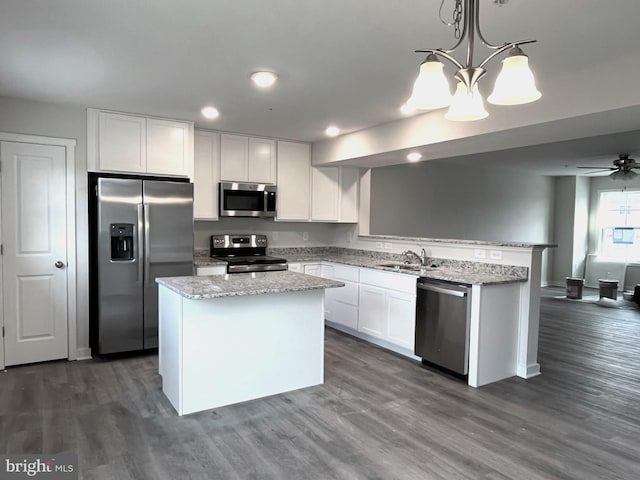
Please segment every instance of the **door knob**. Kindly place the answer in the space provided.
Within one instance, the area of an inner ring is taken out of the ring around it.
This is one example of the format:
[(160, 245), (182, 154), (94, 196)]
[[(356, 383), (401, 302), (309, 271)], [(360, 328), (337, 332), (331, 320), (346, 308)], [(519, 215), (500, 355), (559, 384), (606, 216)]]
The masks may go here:
[(56, 268), (63, 268), (65, 264), (61, 261), (56, 261), (54, 265), (55, 265)]

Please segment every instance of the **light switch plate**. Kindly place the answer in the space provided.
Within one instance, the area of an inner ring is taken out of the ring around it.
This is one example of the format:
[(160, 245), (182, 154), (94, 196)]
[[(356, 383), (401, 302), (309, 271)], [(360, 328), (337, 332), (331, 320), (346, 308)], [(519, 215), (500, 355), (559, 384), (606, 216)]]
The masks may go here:
[(489, 254), (491, 260), (502, 260), (502, 251), (496, 250), (491, 250)]
[(376, 242), (376, 248), (382, 249), (383, 247), (383, 243), (381, 242)]
[(274, 232), (276, 231), (272, 232), (272, 239), (273, 241), (277, 241), (278, 239), (278, 232)]
[(392, 243), (389, 242), (385, 242), (384, 245), (384, 249), (391, 250), (393, 247)]
[(307, 232), (303, 232), (302, 236), (303, 240), (304, 241), (308, 241), (309, 239), (309, 233)]
[(486, 250), (482, 249), (474, 249), (474, 257), (478, 259), (485, 259), (486, 257)]

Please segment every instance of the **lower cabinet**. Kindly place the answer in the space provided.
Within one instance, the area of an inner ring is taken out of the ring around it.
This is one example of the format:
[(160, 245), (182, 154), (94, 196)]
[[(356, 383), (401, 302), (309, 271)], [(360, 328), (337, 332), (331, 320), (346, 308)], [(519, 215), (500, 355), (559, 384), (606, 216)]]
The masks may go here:
[(358, 331), (369, 336), (377, 338), (386, 343), (405, 349), (402, 353), (413, 352), (414, 345), (416, 305), (416, 276), (392, 273), (362, 268), (359, 289), (359, 296), (360, 300), (358, 322)]
[(366, 285), (360, 285), (359, 291), (361, 302), (360, 309), (360, 320), (358, 330), (365, 333), (379, 338), (384, 339), (386, 335), (387, 325), (387, 293), (385, 289)]
[(226, 265), (213, 265), (211, 266), (202, 266), (196, 268), (196, 276), (222, 275), (226, 274)]
[(333, 324), (346, 327), (348, 332), (356, 336), (360, 334), (366, 339), (379, 339), (381, 345), (407, 355), (413, 353), (415, 328), (416, 290), (416, 276), (328, 262), (316, 263), (294, 262), (288, 264), (288, 270), (340, 281), (344, 283), (345, 287), (325, 289), (325, 319)]

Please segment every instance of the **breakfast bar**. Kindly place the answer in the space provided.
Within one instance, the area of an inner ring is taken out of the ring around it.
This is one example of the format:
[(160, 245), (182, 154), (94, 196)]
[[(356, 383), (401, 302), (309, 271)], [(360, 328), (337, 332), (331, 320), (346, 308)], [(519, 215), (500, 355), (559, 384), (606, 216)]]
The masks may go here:
[(159, 372), (162, 377), (162, 390), (180, 416), (187, 414), (315, 385), (322, 384), (324, 377), (324, 289), (345, 286), (342, 282), (287, 271), (277, 272), (258, 272), (228, 275), (158, 278), (159, 290)]

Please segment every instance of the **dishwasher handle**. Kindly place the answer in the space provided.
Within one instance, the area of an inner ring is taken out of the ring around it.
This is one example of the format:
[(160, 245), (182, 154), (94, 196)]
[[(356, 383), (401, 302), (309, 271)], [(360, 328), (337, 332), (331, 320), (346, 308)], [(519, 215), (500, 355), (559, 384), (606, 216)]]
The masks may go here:
[(467, 289), (459, 290), (447, 287), (439, 284), (427, 283), (418, 283), (417, 286), (418, 289), (431, 291), (448, 295), (459, 297), (467, 297)]

